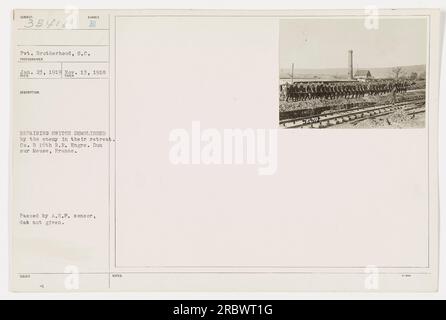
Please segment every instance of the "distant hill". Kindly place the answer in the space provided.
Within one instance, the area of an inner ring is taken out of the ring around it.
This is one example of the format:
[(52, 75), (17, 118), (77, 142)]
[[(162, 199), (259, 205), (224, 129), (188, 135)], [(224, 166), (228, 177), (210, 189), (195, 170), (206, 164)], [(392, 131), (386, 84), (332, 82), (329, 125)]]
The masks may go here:
[[(325, 69), (294, 69), (294, 79), (328, 79), (332, 80), (341, 79), (347, 79), (348, 69), (346, 68), (327, 68)], [(359, 68), (362, 69), (369, 70), (374, 78), (386, 78), (393, 77), (392, 71), (393, 67), (383, 67), (381, 68)], [(408, 76), (414, 72), (418, 74), (425, 73), (426, 69), (426, 65), (412, 65), (410, 66), (401, 66), (402, 70), (400, 74)], [(286, 79), (290, 78), (291, 68), (287, 69), (280, 69), (280, 79)], [(356, 72), (357, 68), (353, 71)]]

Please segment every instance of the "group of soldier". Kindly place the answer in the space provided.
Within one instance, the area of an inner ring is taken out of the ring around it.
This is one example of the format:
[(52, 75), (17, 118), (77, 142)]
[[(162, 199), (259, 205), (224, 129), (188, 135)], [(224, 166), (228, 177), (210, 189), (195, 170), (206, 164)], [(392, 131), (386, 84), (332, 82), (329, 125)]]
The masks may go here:
[(410, 81), (404, 80), (379, 80), (381, 81), (365, 82), (352, 81), (346, 82), (295, 82), (291, 84), (288, 83), (281, 86), (281, 94), (284, 100), (289, 101), (303, 101), (313, 99), (329, 99), (347, 98), (345, 99), (363, 97), (366, 95), (383, 95), (389, 93), (394, 93), (406, 92), (411, 85)]

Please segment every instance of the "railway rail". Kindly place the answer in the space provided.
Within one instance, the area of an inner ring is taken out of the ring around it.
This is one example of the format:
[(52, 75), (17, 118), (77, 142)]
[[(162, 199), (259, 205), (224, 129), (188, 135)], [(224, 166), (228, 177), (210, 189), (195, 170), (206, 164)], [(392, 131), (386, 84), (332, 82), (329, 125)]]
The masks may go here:
[(322, 114), (291, 119), (281, 120), (279, 125), (285, 128), (324, 128), (348, 122), (357, 123), (366, 119), (374, 118), (387, 115), (399, 110), (405, 110), (408, 115), (414, 115), (420, 113), (425, 112), (425, 99), (417, 99), (419, 100), (406, 101), (393, 104), (389, 104), (376, 106), (361, 107), (337, 110)]

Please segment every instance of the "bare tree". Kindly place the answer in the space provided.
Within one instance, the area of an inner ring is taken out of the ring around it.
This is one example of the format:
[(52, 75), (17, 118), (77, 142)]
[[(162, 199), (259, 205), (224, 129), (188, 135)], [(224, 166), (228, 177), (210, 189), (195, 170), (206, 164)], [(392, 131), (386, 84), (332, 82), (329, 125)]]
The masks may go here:
[(427, 79), (426, 78), (426, 72), (424, 71), (422, 72), (418, 75), (418, 79), (423, 80)]
[(291, 69), (291, 73), (287, 74), (291, 77), (291, 83), (294, 83), (294, 63), (292, 63)]
[(398, 66), (399, 67), (396, 67), (392, 69), (392, 73), (394, 74), (395, 79), (398, 79), (402, 70), (402, 68)]

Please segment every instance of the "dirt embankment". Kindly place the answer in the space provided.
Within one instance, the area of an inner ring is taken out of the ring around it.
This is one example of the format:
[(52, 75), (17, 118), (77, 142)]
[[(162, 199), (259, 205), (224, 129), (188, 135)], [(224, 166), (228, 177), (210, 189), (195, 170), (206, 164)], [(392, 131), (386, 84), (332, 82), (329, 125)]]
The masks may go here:
[[(425, 124), (425, 112), (415, 113), (410, 110), (400, 109), (390, 114), (362, 120), (349, 122), (341, 125), (333, 126), (333, 128), (424, 128)], [(408, 107), (415, 106), (413, 105), (408, 105)]]
[[(371, 104), (383, 104), (392, 103), (393, 99), (392, 94), (388, 93), (389, 94), (374, 96), (367, 96), (359, 98), (345, 99), (345, 98), (329, 100), (316, 99), (304, 101), (280, 101), (279, 108), (280, 113), (301, 111), (303, 114), (307, 110), (312, 110), (312, 114), (317, 114), (322, 112), (328, 109), (333, 110), (345, 107), (350, 105)], [(414, 99), (415, 98), (420, 98), (424, 97), (424, 91), (412, 92), (400, 93), (396, 95), (397, 102)]]

